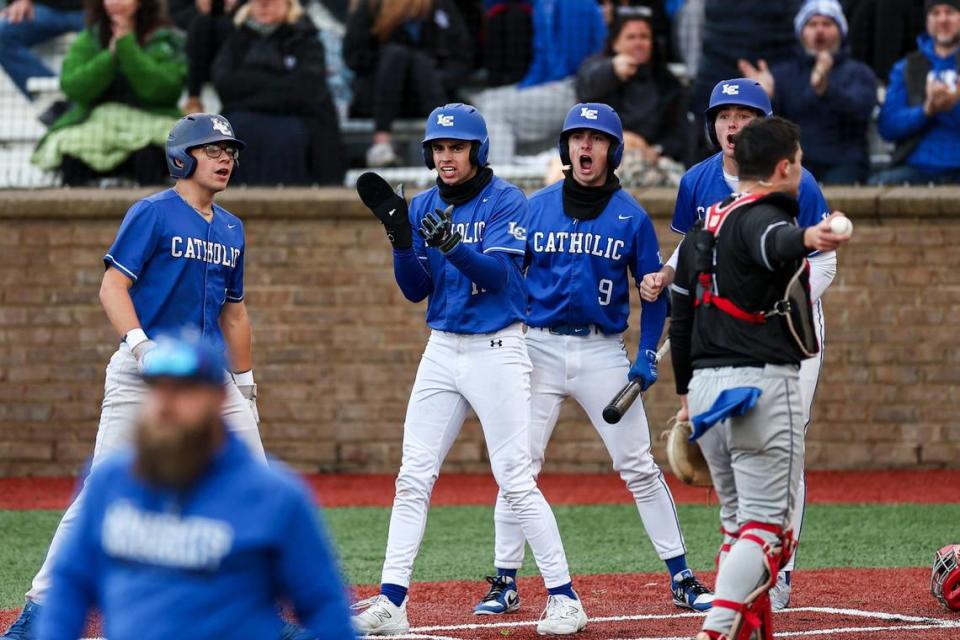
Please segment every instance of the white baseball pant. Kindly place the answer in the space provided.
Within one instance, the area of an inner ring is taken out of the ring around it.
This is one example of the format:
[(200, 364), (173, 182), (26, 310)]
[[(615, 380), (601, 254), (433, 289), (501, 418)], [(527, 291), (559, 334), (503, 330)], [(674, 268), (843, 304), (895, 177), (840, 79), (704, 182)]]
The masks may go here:
[[(602, 417), (603, 408), (613, 395), (627, 383), (630, 364), (621, 335), (564, 336), (552, 334), (549, 330), (530, 328), (527, 333), (527, 346), (533, 366), (530, 446), (535, 476), (542, 468), (546, 449), (564, 400), (570, 395), (581, 405), (606, 446), (613, 463), (632, 495), (649, 538), (661, 559), (674, 558), (686, 552), (673, 498), (650, 451), (650, 434), (642, 402), (639, 398), (616, 425), (609, 425)], [(501, 494), (498, 498), (495, 513), (495, 567), (507, 569), (520, 568), (524, 554), (524, 532)]]
[[(147, 387), (140, 377), (137, 361), (127, 345), (122, 343), (111, 358), (106, 370), (104, 397), (91, 467), (95, 466), (107, 456), (125, 448), (131, 444), (140, 406), (147, 392)], [(266, 460), (258, 427), (248, 401), (244, 398), (231, 378), (227, 376), (226, 389), (227, 395), (222, 416), (229, 428), (249, 446), (254, 455)], [(79, 514), (85, 493), (82, 488), (62, 517), (48, 549), (47, 554), (25, 597), (40, 604), (50, 587), (53, 566), (57, 553)]]
[(555, 517), (535, 481), (529, 451), (530, 363), (521, 325), (517, 323), (493, 334), (469, 335), (432, 331), (418, 370), (405, 420), (401, 468), (396, 481), (396, 493), (391, 515), (382, 582), (407, 587), (425, 530), (430, 497), (443, 462), (461, 429), (468, 407), (472, 407), (481, 422), (492, 470), (506, 505), (516, 517), (532, 549), (547, 588), (558, 587), (570, 582), (569, 570)]

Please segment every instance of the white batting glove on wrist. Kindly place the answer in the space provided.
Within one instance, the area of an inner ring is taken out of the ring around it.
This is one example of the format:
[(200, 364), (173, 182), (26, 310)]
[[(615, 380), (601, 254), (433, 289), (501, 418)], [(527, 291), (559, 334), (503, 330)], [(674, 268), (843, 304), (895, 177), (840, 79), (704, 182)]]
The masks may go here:
[(257, 403), (257, 387), (251, 370), (245, 372), (232, 374), (234, 381), (242, 395), (248, 402), (252, 413), (255, 419), (256, 424), (260, 425), (260, 418)]
[(157, 346), (154, 341), (148, 339), (140, 342), (131, 348), (131, 351), (136, 359), (138, 365), (138, 369), (142, 374), (150, 352)]

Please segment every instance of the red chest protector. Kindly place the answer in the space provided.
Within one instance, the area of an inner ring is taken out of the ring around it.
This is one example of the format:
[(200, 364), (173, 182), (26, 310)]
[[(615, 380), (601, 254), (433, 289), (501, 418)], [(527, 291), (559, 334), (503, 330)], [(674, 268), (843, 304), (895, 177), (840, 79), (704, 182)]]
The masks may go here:
[[(713, 306), (719, 310), (739, 320), (757, 325), (765, 323), (767, 314), (763, 312), (752, 312), (745, 310), (728, 298), (718, 295), (714, 280), (713, 268), (716, 263), (716, 245), (720, 230), (724, 223), (733, 212), (760, 199), (763, 194), (747, 194), (732, 201), (724, 206), (723, 201), (710, 206), (705, 215), (703, 231), (711, 236), (709, 249), (712, 254), (709, 258), (710, 269), (701, 271), (698, 275), (698, 288), (695, 306)], [(702, 250), (707, 249), (698, 243), (698, 249)]]
[(809, 275), (809, 262), (804, 258), (801, 266), (791, 279), (782, 297), (768, 311), (747, 311), (728, 298), (719, 295), (714, 277), (717, 239), (724, 223), (734, 211), (754, 203), (765, 196), (761, 194), (747, 194), (727, 203), (716, 203), (706, 211), (701, 237), (696, 241), (697, 255), (698, 284), (695, 306), (711, 306), (741, 321), (756, 325), (765, 324), (772, 315), (785, 318), (789, 331), (800, 350), (809, 358), (820, 350), (812, 320), (809, 287), (800, 277), (804, 274)]

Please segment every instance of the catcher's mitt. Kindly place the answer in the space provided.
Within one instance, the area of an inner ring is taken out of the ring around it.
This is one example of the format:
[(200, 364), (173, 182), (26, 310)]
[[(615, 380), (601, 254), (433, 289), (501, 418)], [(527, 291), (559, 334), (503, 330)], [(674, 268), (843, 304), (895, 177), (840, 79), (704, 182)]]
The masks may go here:
[(679, 422), (674, 416), (668, 423), (668, 430), (662, 433), (661, 438), (666, 440), (666, 452), (670, 467), (673, 473), (686, 484), (697, 487), (712, 487), (712, 481), (707, 463), (704, 458), (698, 444), (689, 442), (688, 438), (692, 432), (692, 426), (690, 422)]

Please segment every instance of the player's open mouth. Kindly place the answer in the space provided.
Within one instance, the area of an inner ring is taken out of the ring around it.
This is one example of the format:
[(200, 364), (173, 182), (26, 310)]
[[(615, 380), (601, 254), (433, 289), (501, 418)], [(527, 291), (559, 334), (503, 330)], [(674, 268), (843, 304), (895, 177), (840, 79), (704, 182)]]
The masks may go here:
[(728, 145), (733, 146), (735, 146), (735, 134), (729, 134), (727, 137), (727, 141)]
[(222, 168), (215, 171), (216, 174), (223, 177), (228, 177), (230, 174), (230, 170), (227, 168)]
[(592, 167), (592, 157), (588, 155), (581, 155), (579, 158), (580, 167), (582, 171), (590, 171)]
[(453, 176), (456, 172), (456, 168), (452, 166), (446, 166), (440, 168), (440, 172), (444, 175), (450, 177), (448, 176)]

